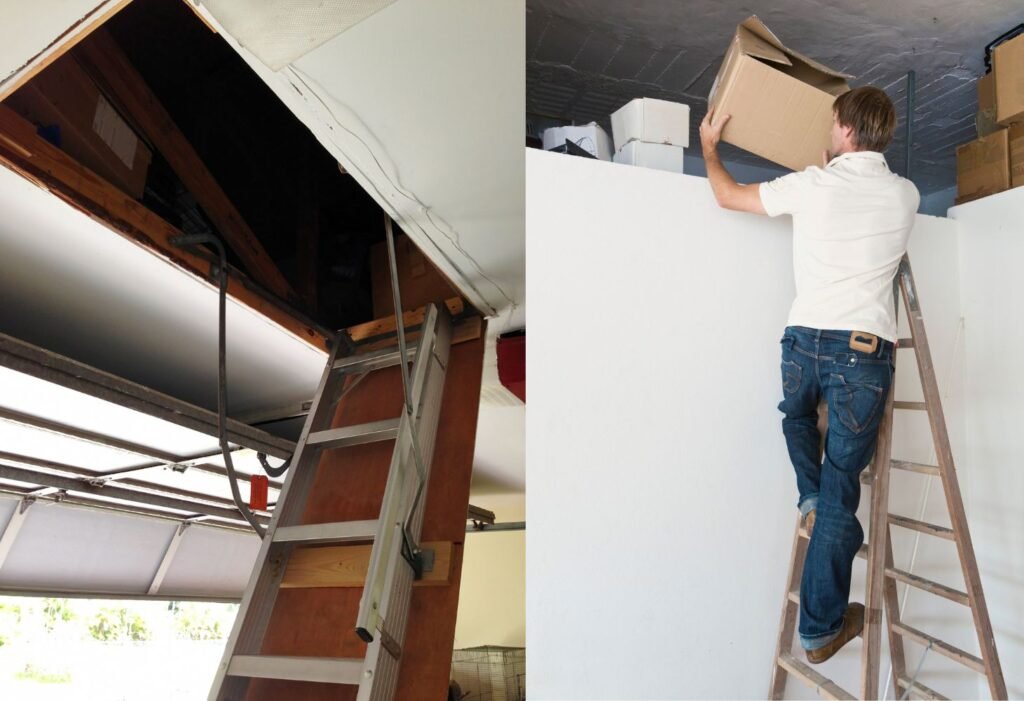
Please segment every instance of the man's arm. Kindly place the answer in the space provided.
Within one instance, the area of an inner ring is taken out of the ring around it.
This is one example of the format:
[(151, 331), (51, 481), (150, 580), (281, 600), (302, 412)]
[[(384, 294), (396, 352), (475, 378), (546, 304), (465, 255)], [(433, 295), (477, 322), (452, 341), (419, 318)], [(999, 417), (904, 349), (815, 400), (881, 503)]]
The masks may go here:
[(760, 195), (759, 184), (742, 185), (737, 183), (724, 167), (717, 152), (717, 145), (720, 140), (721, 132), (731, 116), (727, 115), (716, 122), (713, 121), (714, 108), (710, 108), (700, 126), (700, 135), (707, 172), (707, 176), (718, 204), (723, 208), (760, 214), (766, 214)]

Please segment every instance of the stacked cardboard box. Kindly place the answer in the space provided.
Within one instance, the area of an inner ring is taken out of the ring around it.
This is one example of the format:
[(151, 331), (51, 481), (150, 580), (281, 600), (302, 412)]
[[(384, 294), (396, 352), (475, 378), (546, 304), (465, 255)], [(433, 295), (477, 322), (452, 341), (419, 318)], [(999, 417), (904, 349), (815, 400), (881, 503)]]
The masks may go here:
[(1024, 185), (1024, 34), (995, 47), (992, 53), (993, 71), (978, 79), (978, 106), (977, 126), (979, 139), (957, 148), (957, 205), (962, 203)]
[(684, 104), (648, 98), (638, 98), (631, 101), (611, 115), (612, 130), (616, 152), (613, 158), (615, 162), (679, 173), (683, 173), (685, 149), (689, 144), (689, 107)]
[(86, 167), (136, 199), (142, 197), (152, 153), (73, 56), (68, 54), (55, 61), (35, 78), (10, 96), (4, 103), (41, 128), (44, 135)]

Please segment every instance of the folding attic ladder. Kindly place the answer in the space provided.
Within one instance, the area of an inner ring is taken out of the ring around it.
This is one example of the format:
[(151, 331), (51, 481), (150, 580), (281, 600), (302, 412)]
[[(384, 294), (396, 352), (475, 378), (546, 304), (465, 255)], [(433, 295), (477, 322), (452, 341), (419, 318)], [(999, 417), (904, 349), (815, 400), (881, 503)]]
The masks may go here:
[[(453, 326), (447, 310), (431, 303), (427, 307), (416, 349), (406, 348), (403, 325), (398, 314), (398, 347), (356, 354), (356, 345), (344, 334), (328, 361), (299, 440), (278, 501), (208, 698), (212, 701), (245, 701), (250, 679), (259, 678), (358, 685), (357, 701), (387, 701), (395, 696), (413, 583), (422, 565), (418, 543), (422, 529), (425, 495), (436, 436)], [(360, 659), (261, 655), (260, 651), (290, 555), (300, 546), (354, 543), (372, 541), (372, 550), (356, 621), (356, 633), (368, 643), (366, 656)], [(309, 524), (300, 524), (323, 450), (386, 440), (396, 440), (378, 520)], [(403, 367), (404, 411), (399, 418), (331, 429), (337, 402), (367, 374), (396, 365)], [(395, 309), (401, 310), (389, 219), (387, 228)]]
[[(862, 545), (857, 556), (867, 559), (867, 579), (861, 672), (861, 699), (878, 699), (882, 604), (885, 608), (894, 682), (898, 699), (909, 691), (915, 698), (946, 699), (908, 674), (902, 640), (911, 640), (986, 676), (993, 699), (1007, 699), (1007, 691), (998, 656), (956, 475), (935, 374), (909, 259), (904, 255), (896, 276), (908, 314), (911, 338), (898, 340), (897, 348), (914, 348), (925, 402), (894, 401), (894, 387), (890, 389), (879, 431), (873, 469), (862, 473), (861, 482), (872, 486), (868, 545)], [(769, 693), (770, 699), (782, 699), (788, 674), (793, 675), (830, 699), (858, 699), (791, 654), (799, 605), (799, 590), (808, 537), (798, 520)], [(900, 618), (896, 581), (970, 607), (982, 654), (980, 658), (907, 625)], [(955, 542), (967, 591), (960, 591), (894, 567), (890, 526), (909, 529)], [(889, 474), (890, 467), (941, 477), (952, 529), (889, 513)], [(927, 410), (938, 466), (891, 460), (892, 410)]]

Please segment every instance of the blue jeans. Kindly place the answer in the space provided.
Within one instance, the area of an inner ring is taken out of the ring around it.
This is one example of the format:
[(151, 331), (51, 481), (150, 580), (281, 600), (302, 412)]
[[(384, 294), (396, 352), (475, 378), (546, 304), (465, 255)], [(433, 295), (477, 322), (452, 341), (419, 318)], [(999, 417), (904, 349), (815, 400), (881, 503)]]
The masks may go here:
[[(831, 641), (841, 630), (849, 596), (853, 560), (865, 537), (856, 515), (860, 497), (860, 474), (873, 457), (879, 425), (893, 377), (893, 344), (880, 338), (876, 352), (868, 353), (850, 348), (850, 332), (787, 326), (782, 339), (782, 374), (784, 399), (777, 408), (785, 414), (782, 423), (790, 459), (795, 468), (801, 515), (816, 507), (816, 520), (806, 556), (801, 584), (799, 630), (802, 647), (815, 650)], [(828, 406), (828, 424), (822, 457), (817, 408), (822, 397)]]

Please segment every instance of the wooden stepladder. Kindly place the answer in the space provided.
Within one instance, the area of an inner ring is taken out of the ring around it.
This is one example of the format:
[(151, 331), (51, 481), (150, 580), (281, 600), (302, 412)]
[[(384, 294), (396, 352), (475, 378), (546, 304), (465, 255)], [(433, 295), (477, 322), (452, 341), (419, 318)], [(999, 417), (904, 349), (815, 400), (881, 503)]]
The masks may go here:
[[(899, 699), (909, 692), (913, 698), (946, 699), (908, 674), (902, 641), (911, 640), (986, 676), (993, 699), (1008, 698), (958, 483), (935, 374), (909, 258), (903, 256), (896, 278), (908, 316), (911, 338), (899, 340), (898, 349), (914, 348), (925, 401), (921, 402), (894, 401), (894, 387), (889, 391), (872, 468), (863, 472), (861, 481), (872, 488), (868, 542), (856, 555), (867, 559), (867, 575), (860, 697), (847, 692), (792, 653), (799, 608), (799, 588), (809, 539), (798, 520), (768, 698), (782, 700), (788, 674), (817, 689), (818, 693), (828, 699), (879, 699), (879, 689), (882, 610), (884, 606), (896, 694)], [(981, 658), (909, 626), (900, 619), (896, 582), (904, 583), (970, 608), (979, 641)], [(955, 542), (966, 587), (966, 593), (894, 567), (890, 526), (896, 526)], [(940, 477), (951, 522), (948, 528), (889, 513), (889, 487), (890, 467)], [(928, 465), (891, 459), (893, 409), (927, 411), (938, 465)]]

